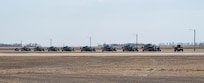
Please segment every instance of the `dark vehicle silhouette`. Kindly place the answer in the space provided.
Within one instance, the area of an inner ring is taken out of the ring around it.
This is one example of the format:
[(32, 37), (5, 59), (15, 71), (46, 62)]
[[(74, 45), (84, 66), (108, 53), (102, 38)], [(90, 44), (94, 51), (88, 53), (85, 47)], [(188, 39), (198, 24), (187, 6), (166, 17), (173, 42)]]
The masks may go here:
[(95, 48), (90, 47), (86, 46), (82, 47), (80, 47), (81, 52), (86, 51), (96, 51)]
[(59, 51), (59, 48), (52, 46), (48, 48), (48, 51)]
[(20, 49), (18, 48), (13, 49), (16, 51), (20, 51)]
[(122, 47), (124, 53), (125, 50), (126, 51), (139, 51), (137, 47), (129, 45), (126, 45)]
[(150, 44), (147, 44), (143, 46), (143, 52), (146, 51), (161, 51), (160, 46), (158, 46)]
[(16, 50), (14, 51), (31, 51), (31, 49), (25, 46), (19, 49), (19, 48), (14, 49)]
[(102, 52), (105, 51), (117, 51), (116, 48), (113, 47), (109, 45), (104, 45), (102, 48)]
[(44, 51), (46, 50), (42, 47), (38, 47), (40, 46), (36, 47), (35, 46), (34, 51)]
[(184, 51), (182, 46), (180, 45), (176, 45), (178, 46), (174, 47), (174, 51), (177, 52), (178, 50), (178, 52), (182, 51), (183, 52)]
[(61, 50), (64, 51), (74, 51), (74, 48), (66, 46), (64, 47), (62, 47)]

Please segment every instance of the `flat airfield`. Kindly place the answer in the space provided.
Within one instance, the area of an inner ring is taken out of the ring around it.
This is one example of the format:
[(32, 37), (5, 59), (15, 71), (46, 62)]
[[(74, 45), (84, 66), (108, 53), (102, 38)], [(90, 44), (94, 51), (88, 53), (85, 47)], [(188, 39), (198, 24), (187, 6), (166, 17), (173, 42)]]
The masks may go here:
[(101, 52), (93, 53), (82, 52), (84, 53), (77, 52), (75, 53), (71, 52), (59, 53), (54, 52), (48, 53), (49, 52), (44, 53), (38, 52), (39, 53), (29, 52), (10, 52), (6, 51), (0, 53), (0, 83), (204, 83), (204, 53), (201, 49), (194, 53), (191, 48), (190, 50), (182, 53), (175, 53), (171, 51), (165, 50), (161, 52), (124, 52), (126, 53), (118, 52), (114, 53), (110, 52), (100, 53)]

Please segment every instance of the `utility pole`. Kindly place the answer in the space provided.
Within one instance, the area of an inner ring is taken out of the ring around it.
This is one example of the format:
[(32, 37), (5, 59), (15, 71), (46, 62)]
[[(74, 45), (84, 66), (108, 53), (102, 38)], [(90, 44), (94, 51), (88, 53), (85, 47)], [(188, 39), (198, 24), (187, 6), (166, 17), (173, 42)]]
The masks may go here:
[(21, 39), (21, 49), (23, 47), (23, 43)]
[(52, 39), (50, 39), (50, 48), (52, 45)]
[(135, 45), (137, 48), (138, 44), (138, 34), (136, 34), (136, 45)]
[(191, 30), (194, 32), (194, 53), (196, 50), (196, 29), (188, 29)]
[(90, 48), (91, 46), (91, 35), (90, 37)]
[(196, 44), (195, 46), (196, 42), (196, 30), (194, 28), (194, 53), (196, 50)]

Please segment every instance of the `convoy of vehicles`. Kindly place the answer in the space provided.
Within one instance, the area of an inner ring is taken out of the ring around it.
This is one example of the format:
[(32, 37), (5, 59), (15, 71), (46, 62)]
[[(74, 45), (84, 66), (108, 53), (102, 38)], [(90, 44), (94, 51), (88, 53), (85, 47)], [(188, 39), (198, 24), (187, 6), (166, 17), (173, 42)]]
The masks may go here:
[[(75, 52), (75, 49), (72, 47), (66, 46), (59, 48), (61, 47), (55, 47), (53, 46), (49, 47), (46, 49), (43, 47), (38, 46), (36, 47), (27, 47), (25, 46), (20, 48), (16, 48), (13, 50), (18, 51), (26, 51), (24, 52), (28, 51), (28, 52), (33, 50), (33, 52), (35, 52), (39, 51), (43, 52), (47, 51), (46, 52), (54, 51), (58, 52), (56, 51), (61, 52), (59, 51), (64, 52), (68, 51), (71, 52)], [(140, 49), (136, 46), (132, 45), (124, 45), (122, 48), (122, 49), (117, 48), (110, 45), (105, 45), (101, 48), (102, 49), (98, 48), (97, 49), (98, 50), (100, 49), (102, 53), (103, 52), (105, 51), (118, 52), (116, 51), (120, 52), (121, 49), (122, 51), (123, 52), (127, 51), (131, 52), (135, 52), (134, 51), (138, 52), (139, 50), (137, 49)], [(161, 50), (160, 46), (159, 46), (152, 44), (145, 44), (144, 46), (140, 47), (144, 53), (144, 51), (160, 51), (161, 51)], [(88, 46), (83, 46), (85, 47), (80, 47), (80, 51), (83, 52), (85, 51), (90, 52), (96, 52), (96, 49), (96, 48)], [(183, 52), (184, 50), (182, 46), (180, 45), (178, 45), (172, 49), (174, 49), (174, 52), (181, 52), (179, 51)], [(101, 52), (99, 51), (97, 51), (99, 52)]]
[(31, 51), (31, 48), (29, 48), (25, 46), (21, 48), (15, 48), (15, 51)]

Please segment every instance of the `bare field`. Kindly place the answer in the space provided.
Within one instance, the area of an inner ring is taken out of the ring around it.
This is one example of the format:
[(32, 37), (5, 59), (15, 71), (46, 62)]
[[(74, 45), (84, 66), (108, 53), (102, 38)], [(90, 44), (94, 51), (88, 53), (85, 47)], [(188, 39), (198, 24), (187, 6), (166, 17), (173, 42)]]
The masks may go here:
[[(132, 53), (0, 53), (0, 83), (204, 83), (204, 54), (198, 55), (197, 56), (191, 55), (186, 56), (184, 55), (173, 55), (169, 56), (164, 53), (163, 55), (157, 54), (159, 55), (151, 55), (151, 53), (143, 53), (147, 55), (143, 56), (142, 54)], [(75, 56), (77, 55), (84, 55), (82, 56)], [(93, 56), (87, 56), (91, 54)], [(148, 54), (151, 56), (147, 56)], [(19, 56), (12, 56), (17, 55)]]

